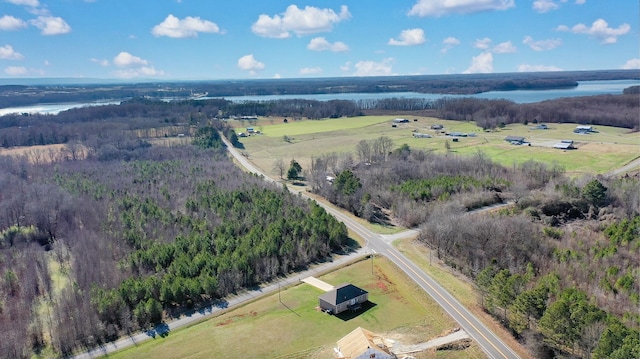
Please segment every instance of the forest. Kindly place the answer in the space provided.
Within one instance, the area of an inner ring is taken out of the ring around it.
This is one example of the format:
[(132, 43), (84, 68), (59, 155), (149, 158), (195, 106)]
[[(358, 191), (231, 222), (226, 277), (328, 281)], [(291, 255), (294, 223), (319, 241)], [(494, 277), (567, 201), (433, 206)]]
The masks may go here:
[(83, 160), (67, 159), (51, 163), (31, 164), (24, 158), (2, 157), (0, 177), (0, 332), (0, 353), (9, 358), (29, 358), (32, 354), (48, 350), (50, 354), (66, 356), (81, 348), (89, 348), (172, 318), (187, 309), (222, 300), (227, 294), (276, 278), (314, 262), (329, 259), (333, 252), (348, 250), (347, 228), (310, 200), (304, 200), (281, 187), (268, 184), (261, 179), (241, 172), (227, 157), (216, 129), (204, 126), (195, 133), (193, 144), (175, 148), (145, 146), (129, 152), (128, 156), (102, 156), (94, 150)]
[[(175, 317), (186, 309), (222, 301), (225, 295), (269, 280), (351, 248), (346, 227), (312, 202), (242, 172), (228, 159), (219, 134), (223, 133), (239, 148), (242, 144), (228, 123), (235, 116), (250, 115), (318, 118), (356, 116), (369, 111), (428, 112), (463, 121), (486, 121), (489, 127), (514, 122), (570, 122), (615, 125), (638, 131), (628, 116), (640, 108), (636, 95), (622, 95), (567, 99), (522, 105), (496, 100), (462, 99), (423, 103), (393, 99), (371, 102), (287, 100), (236, 104), (225, 100), (156, 101), (139, 97), (116, 105), (67, 110), (57, 115), (9, 115), (0, 117), (0, 145), (4, 147), (62, 144), (61, 153), (37, 154), (28, 150), (20, 157), (0, 157), (0, 350), (10, 357), (25, 358), (37, 353), (62, 357)], [(479, 304), (503, 323), (536, 357), (634, 358), (640, 356), (640, 295), (640, 265), (637, 255), (640, 245), (639, 180), (638, 176), (569, 178), (559, 166), (531, 161), (507, 169), (480, 152), (468, 157), (419, 151), (384, 137), (360, 141), (350, 154), (323, 153), (314, 158), (310, 169), (295, 170), (295, 180), (301, 172), (315, 193), (373, 223), (420, 228), (419, 243), (432, 250), (437, 259), (472, 279), (480, 290)], [(167, 147), (152, 144), (151, 138), (175, 138), (181, 134), (189, 140)], [(474, 209), (509, 201), (513, 206), (486, 214), (474, 214)], [(326, 173), (336, 174), (333, 182), (326, 181)]]

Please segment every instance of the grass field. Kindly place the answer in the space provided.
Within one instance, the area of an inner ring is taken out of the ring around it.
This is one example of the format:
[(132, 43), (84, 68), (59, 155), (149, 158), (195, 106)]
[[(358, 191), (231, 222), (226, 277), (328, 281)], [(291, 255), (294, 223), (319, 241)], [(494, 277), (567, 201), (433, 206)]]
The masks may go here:
[[(286, 163), (294, 158), (305, 168), (310, 168), (310, 159), (328, 153), (355, 153), (357, 143), (363, 139), (369, 140), (384, 136), (391, 138), (397, 148), (405, 143), (414, 149), (446, 153), (445, 143), (449, 144), (451, 154), (470, 155), (481, 151), (500, 164), (510, 166), (532, 160), (550, 163), (554, 162), (565, 168), (569, 175), (578, 176), (587, 173), (602, 174), (623, 166), (640, 156), (640, 133), (631, 133), (625, 129), (602, 126), (596, 126), (597, 133), (582, 135), (573, 133), (576, 124), (551, 124), (549, 130), (533, 130), (531, 125), (514, 124), (492, 132), (484, 132), (472, 122), (447, 121), (428, 117), (412, 117), (409, 123), (399, 124), (395, 127), (390, 126), (393, 116), (365, 116), (350, 118), (291, 121), (285, 125), (280, 119), (261, 119), (253, 127), (261, 130), (262, 134), (240, 139), (251, 160), (266, 172), (275, 175), (274, 162), (282, 157)], [(432, 124), (442, 124), (447, 132), (462, 132), (476, 136), (459, 138), (457, 142), (444, 134), (430, 129)], [(559, 140), (574, 140), (578, 149), (565, 151), (552, 148)], [(523, 136), (531, 145), (515, 146), (504, 141), (505, 136)], [(431, 134), (434, 138), (412, 138), (412, 131)], [(240, 121), (232, 121), (239, 131), (244, 130)], [(291, 140), (286, 143), (284, 136)]]
[[(385, 258), (378, 257), (373, 260), (373, 275), (371, 260), (364, 260), (325, 275), (320, 278), (333, 285), (350, 282), (370, 292), (369, 299), (375, 305), (352, 319), (346, 320), (317, 311), (318, 298), (322, 291), (305, 283), (284, 289), (280, 295), (282, 303), (278, 300), (278, 294), (273, 294), (195, 325), (171, 333), (166, 337), (148, 341), (132, 348), (109, 356), (113, 358), (219, 358), (332, 358), (336, 341), (357, 327), (362, 327), (406, 344), (423, 342), (455, 327), (456, 323)], [(474, 344), (464, 351), (429, 353), (423, 353), (418, 358), (484, 358), (484, 353)]]

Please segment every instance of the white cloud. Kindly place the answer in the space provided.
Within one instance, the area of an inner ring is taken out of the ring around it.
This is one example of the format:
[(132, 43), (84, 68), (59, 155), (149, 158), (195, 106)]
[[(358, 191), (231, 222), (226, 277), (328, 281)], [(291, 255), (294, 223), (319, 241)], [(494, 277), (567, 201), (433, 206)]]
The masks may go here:
[(441, 50), (442, 53), (445, 53), (450, 49), (460, 44), (460, 40), (456, 39), (458, 38), (452, 37), (451, 36), (446, 38), (441, 42), (443, 43), (443, 47)]
[(640, 58), (636, 58), (628, 60), (623, 66), (622, 64), (621, 69), (640, 69)]
[(117, 67), (122, 67), (144, 66), (148, 65), (148, 61), (124, 51), (118, 54), (118, 55), (114, 57), (113, 62)]
[(11, 76), (18, 76), (25, 75), (29, 72), (28, 71), (25, 67), (13, 66), (9, 66), (4, 69), (5, 73)]
[(625, 23), (616, 28), (610, 28), (608, 24), (604, 19), (600, 18), (592, 23), (591, 28), (581, 23), (577, 24), (570, 28), (565, 25), (561, 25), (556, 28), (557, 31), (562, 31), (571, 32), (577, 34), (586, 34), (594, 37), (600, 40), (602, 44), (612, 44), (617, 42), (617, 37), (626, 34), (630, 31), (630, 24)]
[(397, 39), (393, 39), (393, 38), (388, 41), (388, 45), (397, 46), (411, 46), (423, 44), (426, 40), (425, 35), (423, 30), (418, 28), (414, 28), (416, 29), (411, 29), (403, 30)]
[(470, 67), (462, 73), (468, 74), (471, 73), (493, 73), (493, 58), (492, 53), (488, 52), (484, 52), (472, 58), (472, 63)]
[(355, 69), (354, 76), (386, 76), (393, 75), (392, 67), (394, 60), (393, 58), (385, 58), (382, 62), (368, 61), (359, 61), (354, 65)]
[(0, 59), (15, 60), (20, 60), (24, 58), (24, 56), (18, 52), (15, 51), (11, 45), (0, 46)]
[(342, 42), (336, 42), (332, 44), (327, 41), (324, 37), (316, 37), (311, 40), (307, 46), (308, 49), (314, 51), (321, 51), (344, 52), (349, 50), (349, 46)]
[(303, 75), (309, 75), (318, 74), (322, 72), (322, 69), (319, 67), (306, 67), (300, 69), (300, 74)]
[(30, 20), (30, 23), (40, 29), (42, 35), (54, 35), (65, 34), (71, 32), (71, 28), (63, 19), (59, 17), (47, 16), (38, 16), (37, 19)]
[(515, 6), (514, 0), (418, 0), (407, 14), (422, 17), (433, 16), (437, 17), (452, 14), (465, 14), (485, 11), (502, 10), (506, 10)]
[(259, 61), (254, 58), (253, 54), (249, 54), (242, 57), (237, 60), (237, 65), (241, 70), (248, 71), (252, 74), (255, 74), (256, 72), (265, 68), (265, 64)]
[(535, 51), (545, 51), (553, 49), (561, 45), (562, 44), (562, 40), (558, 38), (554, 39), (538, 40), (535, 42), (531, 36), (525, 36), (523, 43), (527, 45)]
[(493, 52), (498, 53), (513, 53), (517, 51), (516, 47), (510, 42), (512, 41), (508, 41), (500, 43), (493, 48)]
[(562, 71), (562, 69), (558, 67), (554, 66), (536, 65), (522, 64), (518, 66), (518, 72), (539, 72), (558, 71)]
[(7, 0), (5, 1), (16, 5), (20, 5), (34, 7), (39, 7), (40, 5), (38, 0)]
[(258, 19), (251, 27), (253, 32), (258, 36), (274, 38), (286, 38), (290, 37), (292, 32), (299, 36), (323, 32), (328, 32), (332, 30), (333, 25), (351, 18), (348, 7), (344, 5), (342, 6), (339, 14), (330, 9), (321, 9), (316, 7), (306, 6), (303, 10), (294, 5), (289, 5), (284, 13), (270, 17), (269, 15), (261, 14)]
[(105, 59), (101, 59), (91, 58), (90, 61), (94, 63), (98, 64), (101, 66), (106, 67), (110, 65), (110, 63), (109, 61)]
[(114, 71), (112, 74), (119, 78), (125, 78), (146, 77), (155, 77), (164, 75), (164, 72), (160, 70), (156, 70), (153, 66), (143, 66), (136, 68), (127, 68)]
[(486, 38), (481, 39), (477, 39), (474, 44), (474, 47), (480, 49), (485, 50), (489, 48), (492, 41), (491, 39), (484, 37)]
[(558, 4), (552, 0), (537, 0), (533, 2), (532, 7), (534, 10), (540, 13), (545, 13), (559, 8), (559, 4)]
[(20, 29), (25, 28), (27, 27), (27, 23), (21, 19), (13, 17), (14, 16), (4, 15), (4, 16), (0, 18), (0, 30), (7, 31), (17, 30)]
[(171, 14), (169, 14), (163, 22), (153, 27), (152, 34), (157, 37), (164, 36), (175, 38), (193, 38), (197, 37), (199, 32), (208, 33), (219, 33), (220, 31), (218, 25), (210, 21), (202, 19), (198, 17), (192, 17), (188, 16), (183, 19), (179, 19)]
[(586, 3), (586, 0), (576, 0), (575, 3), (575, 4), (580, 5), (582, 5)]
[[(113, 75), (120, 78), (151, 77), (163, 76), (164, 72), (161, 70), (157, 70), (149, 61), (133, 55), (127, 52), (123, 51), (114, 57), (112, 63), (120, 69), (114, 71)], [(109, 62), (106, 60), (101, 60), (93, 58), (89, 60), (103, 66), (109, 66)]]

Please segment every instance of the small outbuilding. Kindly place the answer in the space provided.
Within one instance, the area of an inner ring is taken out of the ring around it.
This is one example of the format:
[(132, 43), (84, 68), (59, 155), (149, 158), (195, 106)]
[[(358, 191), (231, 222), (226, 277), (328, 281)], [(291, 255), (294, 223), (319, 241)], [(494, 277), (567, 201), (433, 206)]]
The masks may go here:
[(561, 140), (561, 142), (554, 145), (553, 148), (558, 149), (566, 150), (571, 149), (575, 149), (575, 147), (573, 145), (573, 140)]
[(333, 289), (319, 296), (319, 305), (322, 310), (329, 312), (333, 314), (338, 314), (347, 310), (356, 310), (360, 309), (362, 304), (368, 301), (368, 293), (367, 291), (349, 283), (345, 283), (336, 287)]
[(431, 124), (431, 129), (434, 130), (439, 130), (443, 129), (443, 125), (439, 124), (433, 124), (432, 126)]
[(516, 145), (520, 145), (524, 143), (525, 142), (525, 138), (524, 137), (516, 136), (506, 136), (504, 140), (512, 144)]
[(393, 118), (393, 123), (397, 123), (395, 124), (402, 123), (409, 123), (409, 120), (408, 119), (400, 118), (395, 118), (394, 120)]
[(417, 133), (413, 133), (413, 137), (416, 138), (430, 138), (433, 137), (429, 134), (423, 133), (419, 133), (415, 132)]
[(381, 336), (363, 328), (358, 327), (337, 342), (338, 347), (334, 349), (336, 358), (343, 359), (368, 359), (372, 358), (379, 359), (395, 359), (396, 357), (390, 350), (386, 340)]

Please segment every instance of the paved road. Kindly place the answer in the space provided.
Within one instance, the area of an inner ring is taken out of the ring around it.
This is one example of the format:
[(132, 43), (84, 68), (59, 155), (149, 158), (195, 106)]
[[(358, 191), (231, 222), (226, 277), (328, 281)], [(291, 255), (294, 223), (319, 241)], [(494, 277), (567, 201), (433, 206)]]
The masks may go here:
[[(416, 234), (417, 232), (410, 230), (394, 236), (383, 236), (369, 230), (351, 217), (338, 210), (334, 207), (323, 203), (317, 202), (354, 232), (361, 236), (366, 242), (365, 248), (369, 253), (374, 252), (387, 257), (399, 267), (440, 305), (460, 326), (474, 340), (480, 345), (489, 358), (519, 358), (517, 354), (509, 347), (447, 291), (434, 280), (391, 245), (391, 242), (399, 237)], [(225, 141), (231, 154), (248, 170), (259, 175), (269, 178), (251, 163), (226, 141)]]

